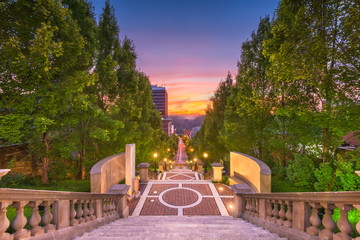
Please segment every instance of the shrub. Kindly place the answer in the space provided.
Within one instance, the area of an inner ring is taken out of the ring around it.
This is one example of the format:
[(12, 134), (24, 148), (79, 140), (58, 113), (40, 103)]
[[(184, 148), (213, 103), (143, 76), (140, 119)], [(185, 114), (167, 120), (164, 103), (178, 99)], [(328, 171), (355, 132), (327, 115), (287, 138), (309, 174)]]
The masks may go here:
[(19, 186), (20, 185), (24, 184), (26, 182), (26, 178), (23, 174), (19, 173), (13, 173), (11, 172), (1, 178), (0, 185), (3, 187), (11, 187), (15, 188)]
[(307, 187), (311, 187), (315, 184), (316, 179), (314, 175), (314, 167), (315, 169), (314, 162), (315, 162), (314, 157), (303, 154), (296, 154), (294, 160), (286, 166), (286, 171), (287, 179), (291, 182), (296, 186)]

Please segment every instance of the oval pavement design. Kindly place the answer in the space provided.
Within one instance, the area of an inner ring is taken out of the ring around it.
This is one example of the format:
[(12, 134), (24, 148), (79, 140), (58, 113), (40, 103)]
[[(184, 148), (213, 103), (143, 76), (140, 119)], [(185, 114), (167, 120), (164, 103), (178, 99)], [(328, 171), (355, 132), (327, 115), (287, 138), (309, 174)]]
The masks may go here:
[[(171, 208), (188, 208), (193, 207), (199, 204), (202, 200), (202, 195), (197, 191), (193, 189), (189, 188), (178, 187), (176, 188), (171, 188), (164, 191), (159, 195), (159, 201), (164, 205)], [(177, 196), (181, 196), (180, 198)]]

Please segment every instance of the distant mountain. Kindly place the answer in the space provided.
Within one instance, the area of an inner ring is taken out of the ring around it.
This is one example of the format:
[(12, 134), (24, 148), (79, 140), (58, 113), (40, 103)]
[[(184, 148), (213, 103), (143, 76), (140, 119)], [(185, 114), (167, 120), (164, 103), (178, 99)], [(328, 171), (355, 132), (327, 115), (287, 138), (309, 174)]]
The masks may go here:
[(176, 133), (180, 135), (184, 133), (184, 129), (191, 129), (195, 127), (199, 127), (203, 121), (205, 117), (205, 115), (195, 116), (191, 116), (191, 117), (184, 115), (175, 115), (173, 116), (169, 116), (173, 121), (173, 123), (176, 129)]

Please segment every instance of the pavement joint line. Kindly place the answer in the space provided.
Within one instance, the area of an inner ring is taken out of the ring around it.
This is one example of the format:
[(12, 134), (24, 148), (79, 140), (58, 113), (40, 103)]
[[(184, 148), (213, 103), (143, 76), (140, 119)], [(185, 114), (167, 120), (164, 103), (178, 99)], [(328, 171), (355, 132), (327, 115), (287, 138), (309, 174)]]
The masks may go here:
[(183, 187), (181, 182), (180, 184), (179, 182), (179, 187), (182, 188)]
[(178, 216), (183, 216), (183, 208), (178, 208)]
[(209, 186), (214, 197), (216, 203), (218, 207), (221, 214), (221, 216), (229, 216), (228, 212), (223, 202), (220, 197), (219, 193), (217, 192), (216, 188), (213, 183), (209, 183)]
[(234, 198), (234, 196), (220, 195), (220, 198)]
[(145, 203), (147, 196), (148, 195), (153, 184), (151, 183), (153, 182), (149, 182), (147, 185), (146, 189), (145, 189), (143, 194), (142, 194), (138, 203), (136, 207), (133, 212), (132, 216), (139, 216), (142, 209)]

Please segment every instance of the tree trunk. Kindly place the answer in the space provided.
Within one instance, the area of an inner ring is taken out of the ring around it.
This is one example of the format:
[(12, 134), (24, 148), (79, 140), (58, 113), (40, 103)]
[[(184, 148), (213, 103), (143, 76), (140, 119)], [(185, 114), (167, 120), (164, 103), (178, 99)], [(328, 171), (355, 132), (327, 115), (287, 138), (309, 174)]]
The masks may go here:
[(48, 130), (44, 133), (43, 134), (43, 143), (45, 147), (45, 154), (41, 156), (42, 164), (42, 172), (41, 183), (44, 184), (48, 184), (49, 182), (48, 176), (49, 166), (50, 159), (48, 155), (49, 155), (50, 148), (48, 136)]

